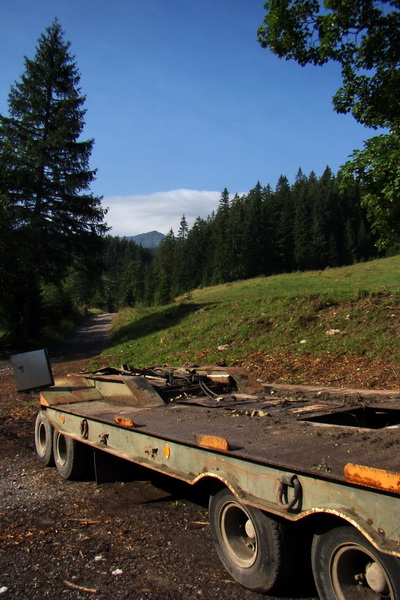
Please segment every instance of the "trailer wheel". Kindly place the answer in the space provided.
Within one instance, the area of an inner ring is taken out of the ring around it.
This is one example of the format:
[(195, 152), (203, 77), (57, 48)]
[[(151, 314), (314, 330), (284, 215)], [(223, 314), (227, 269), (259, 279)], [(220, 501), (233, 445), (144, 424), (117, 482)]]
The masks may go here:
[(53, 447), (53, 438), (54, 428), (50, 423), (44, 411), (40, 411), (37, 415), (35, 423), (35, 447), (37, 455), (41, 463), (46, 466), (54, 466)]
[(315, 535), (312, 546), (312, 565), (315, 582), (320, 598), (343, 600), (350, 600), (361, 598), (368, 600), (384, 599), (389, 600), (400, 600), (400, 561), (395, 557), (381, 553), (357, 530), (350, 526), (342, 526), (325, 532), (319, 535)]
[(289, 545), (285, 538), (286, 529), (285, 524), (269, 517), (260, 510), (254, 507), (242, 505), (227, 488), (223, 488), (210, 497), (209, 510), (209, 517), (212, 536), (216, 549), (223, 564), (235, 580), (250, 590), (265, 593), (276, 591), (289, 581), (294, 569), (291, 569), (292, 559)]
[(84, 445), (69, 437), (64, 435), (60, 431), (55, 430), (53, 438), (53, 452), (55, 465), (61, 478), (75, 480), (80, 478), (83, 474), (87, 463), (87, 459)]

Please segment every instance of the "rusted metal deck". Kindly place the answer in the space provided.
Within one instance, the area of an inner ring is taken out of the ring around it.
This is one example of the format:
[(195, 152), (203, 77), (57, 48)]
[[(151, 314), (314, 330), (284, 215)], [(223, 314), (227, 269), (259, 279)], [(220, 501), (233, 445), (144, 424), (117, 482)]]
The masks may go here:
[(399, 469), (398, 449), (400, 442), (400, 392), (372, 398), (350, 395), (342, 398), (337, 393), (331, 397), (328, 393), (290, 393), (262, 385), (242, 369), (209, 366), (167, 370), (158, 369), (134, 370), (104, 369), (98, 372), (73, 375), (41, 393), (41, 404), (63, 413), (126, 429), (137, 433), (191, 446), (207, 446), (207, 440), (213, 439), (213, 449), (242, 459), (337, 481), (346, 481), (346, 465), (354, 464), (397, 473)]

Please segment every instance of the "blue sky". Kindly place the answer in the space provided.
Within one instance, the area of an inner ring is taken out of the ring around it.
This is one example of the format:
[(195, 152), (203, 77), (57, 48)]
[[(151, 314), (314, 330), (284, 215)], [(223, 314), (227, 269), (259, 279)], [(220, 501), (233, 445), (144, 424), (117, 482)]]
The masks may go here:
[(257, 182), (274, 188), (281, 173), (292, 183), (299, 168), (307, 175), (313, 170), (319, 177), (328, 164), (335, 173), (351, 152), (373, 134), (349, 116), (338, 115), (332, 110), (331, 98), (340, 83), (340, 71), (336, 65), (303, 68), (291, 61), (280, 60), (267, 50), (263, 50), (256, 41), (257, 29), (265, 15), (264, 0), (85, 0), (2, 0), (0, 28), (0, 113), (7, 114), (7, 98), (11, 86), (24, 73), (24, 55), (33, 59), (38, 38), (56, 16), (63, 28), (81, 74), (81, 91), (87, 96), (85, 138), (93, 137), (96, 141), (90, 166), (99, 170), (92, 191), (104, 197), (103, 204), (109, 207), (107, 218), (113, 235), (134, 235), (156, 229), (165, 234), (172, 227), (176, 233), (183, 213), (191, 224), (196, 216), (206, 217), (217, 206), (221, 192), (226, 186), (231, 196), (249, 191)]

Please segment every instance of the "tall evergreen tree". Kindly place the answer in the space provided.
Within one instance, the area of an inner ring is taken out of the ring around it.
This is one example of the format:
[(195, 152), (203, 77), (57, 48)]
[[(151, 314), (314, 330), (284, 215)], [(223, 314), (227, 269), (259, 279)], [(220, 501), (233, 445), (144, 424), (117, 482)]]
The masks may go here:
[(240, 197), (237, 193), (230, 202), (229, 221), (228, 225), (230, 244), (230, 263), (229, 280), (232, 281), (242, 279), (244, 275), (243, 246), (243, 241), (244, 237), (243, 226), (245, 211), (245, 196)]
[(276, 258), (273, 273), (285, 272), (289, 272), (294, 268), (293, 249), (294, 242), (293, 235), (294, 209), (292, 195), (287, 176), (281, 175), (278, 180), (276, 187), (275, 193), (272, 198), (276, 214), (273, 218), (277, 221), (274, 236), (274, 253)]
[(249, 193), (246, 199), (243, 227), (243, 264), (245, 272), (245, 277), (254, 277), (263, 274), (263, 269), (265, 250), (265, 242), (263, 218), (262, 199), (262, 187), (259, 181), (256, 185)]
[(185, 242), (187, 238), (189, 230), (189, 227), (185, 215), (183, 215), (180, 222), (180, 226), (178, 231), (177, 238), (180, 241)]
[(187, 257), (189, 261), (190, 277), (190, 289), (195, 289), (204, 283), (206, 279), (206, 266), (210, 263), (211, 259), (209, 252), (210, 247), (211, 227), (209, 222), (204, 219), (197, 217), (193, 225), (188, 234), (186, 247), (187, 251)]
[(229, 221), (230, 212), (229, 193), (226, 187), (221, 194), (218, 208), (212, 226), (212, 246), (213, 250), (212, 261), (212, 280), (215, 284), (231, 280), (232, 262), (231, 250), (232, 246), (230, 238)]
[(297, 174), (295, 183), (292, 189), (292, 193), (295, 209), (294, 224), (293, 228), (294, 236), (294, 257), (296, 269), (303, 270), (307, 270), (312, 269), (312, 260), (313, 252), (311, 240), (311, 230), (312, 226), (311, 215), (312, 207), (311, 200), (309, 196), (309, 187), (307, 178), (302, 172), (300, 168)]
[(34, 60), (25, 58), (25, 71), (20, 80), (12, 86), (9, 96), (9, 117), (0, 116), (0, 194), (6, 197), (10, 209), (12, 246), (21, 250), (18, 267), (21, 286), (19, 313), (19, 333), (25, 339), (40, 316), (32, 313), (34, 303), (40, 303), (40, 282), (58, 282), (65, 276), (67, 268), (78, 255), (90, 256), (89, 248), (93, 248), (99, 238), (106, 230), (101, 199), (88, 191), (96, 173), (88, 167), (94, 140), (80, 140), (84, 125), (84, 98), (79, 87), (80, 77), (76, 64), (69, 52), (70, 44), (64, 41), (64, 33), (56, 20), (39, 39)]
[(154, 302), (159, 305), (170, 303), (173, 299), (173, 289), (175, 264), (176, 240), (173, 230), (171, 229), (163, 239), (162, 239), (158, 248), (152, 265), (154, 280)]
[(181, 219), (176, 241), (174, 260), (173, 278), (172, 285), (172, 296), (177, 296), (182, 293), (188, 291), (191, 286), (190, 275), (190, 263), (187, 251), (187, 240), (189, 231), (189, 227), (185, 215), (183, 215)]
[(262, 189), (262, 230), (263, 248), (261, 249), (263, 253), (261, 266), (263, 275), (269, 275), (277, 272), (277, 228), (279, 217), (279, 207), (276, 205), (274, 195), (269, 184)]

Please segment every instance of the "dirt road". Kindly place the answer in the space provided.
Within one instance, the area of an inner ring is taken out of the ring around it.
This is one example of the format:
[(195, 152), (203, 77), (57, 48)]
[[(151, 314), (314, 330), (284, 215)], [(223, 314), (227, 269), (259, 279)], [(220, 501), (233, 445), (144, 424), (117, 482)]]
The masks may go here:
[(111, 325), (114, 313), (105, 313), (88, 316), (65, 341), (51, 356), (52, 362), (84, 360), (97, 355), (109, 344), (111, 337)]
[[(207, 521), (207, 509), (190, 496), (190, 490), (162, 479), (150, 480), (151, 473), (132, 469), (122, 477), (117, 463), (113, 464), (114, 480), (98, 485), (90, 477), (83, 481), (73, 482), (62, 480), (55, 469), (41, 466), (34, 454), (33, 425), (38, 405), (37, 396), (16, 395), (11, 368), (4, 362), (0, 368), (0, 597), (5, 600), (56, 600), (255, 600), (267, 597), (246, 590), (234, 582), (222, 567), (212, 544)], [(88, 357), (98, 353), (107, 343), (112, 315), (102, 315), (85, 322), (52, 359), (55, 376), (83, 368)], [(298, 582), (298, 588), (289, 594), (291, 598), (311, 598)]]

